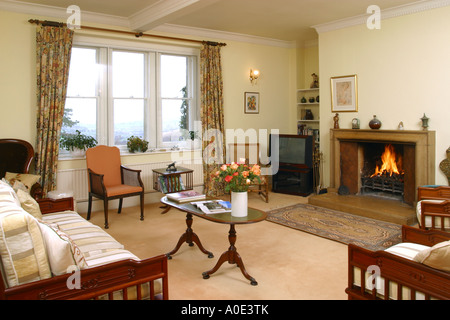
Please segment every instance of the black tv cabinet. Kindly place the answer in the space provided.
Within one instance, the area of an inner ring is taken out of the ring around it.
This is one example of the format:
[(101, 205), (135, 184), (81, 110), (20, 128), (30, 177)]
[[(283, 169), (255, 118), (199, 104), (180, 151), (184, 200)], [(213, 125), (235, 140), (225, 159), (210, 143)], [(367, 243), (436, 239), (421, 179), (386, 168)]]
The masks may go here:
[(272, 180), (272, 191), (278, 193), (291, 194), (296, 195), (307, 196), (313, 192), (313, 169), (305, 167), (301, 167), (294, 165), (281, 165), (277, 173), (273, 175)]

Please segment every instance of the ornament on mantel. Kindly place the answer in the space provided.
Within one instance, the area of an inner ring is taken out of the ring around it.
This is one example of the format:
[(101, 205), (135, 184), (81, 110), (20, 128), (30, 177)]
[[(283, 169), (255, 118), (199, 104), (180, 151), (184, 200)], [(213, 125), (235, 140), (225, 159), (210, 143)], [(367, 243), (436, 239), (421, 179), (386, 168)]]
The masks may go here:
[(398, 126), (398, 130), (404, 130), (404, 125), (402, 121), (401, 121)]
[(425, 112), (424, 115), (421, 119), (422, 123), (422, 127), (424, 131), (428, 130), (429, 125), (428, 124), (429, 119), (430, 118), (426, 117)]
[(377, 119), (376, 115), (374, 115), (372, 120), (369, 123), (369, 127), (372, 129), (378, 129), (380, 128), (382, 124), (380, 120), (378, 119)]
[(337, 112), (336, 114), (333, 118), (334, 122), (334, 129), (338, 129), (340, 128), (339, 125), (339, 115)]

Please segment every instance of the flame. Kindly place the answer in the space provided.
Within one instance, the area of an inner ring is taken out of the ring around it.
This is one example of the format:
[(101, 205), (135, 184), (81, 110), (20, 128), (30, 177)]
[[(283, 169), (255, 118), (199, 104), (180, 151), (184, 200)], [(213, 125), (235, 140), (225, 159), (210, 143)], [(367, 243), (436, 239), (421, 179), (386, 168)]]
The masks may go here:
[(370, 177), (379, 176), (385, 174), (385, 173), (390, 175), (391, 176), (394, 174), (403, 174), (403, 172), (398, 168), (397, 161), (397, 156), (395, 152), (394, 147), (390, 144), (389, 144), (385, 146), (385, 150), (381, 157), (382, 163), (381, 169), (377, 164), (377, 166), (375, 170), (375, 173)]

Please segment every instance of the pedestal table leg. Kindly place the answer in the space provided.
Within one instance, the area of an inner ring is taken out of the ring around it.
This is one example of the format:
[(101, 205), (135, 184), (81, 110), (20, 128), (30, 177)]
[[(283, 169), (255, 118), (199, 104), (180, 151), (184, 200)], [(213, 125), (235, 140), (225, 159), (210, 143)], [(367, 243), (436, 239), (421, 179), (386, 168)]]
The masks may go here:
[(245, 268), (242, 260), (236, 249), (235, 244), (237, 236), (236, 237), (235, 224), (230, 224), (229, 239), (230, 246), (228, 251), (224, 252), (221, 256), (216, 264), (213, 269), (202, 273), (204, 279), (209, 279), (210, 275), (217, 271), (224, 262), (228, 261), (229, 264), (237, 264), (241, 271), (244, 276), (250, 281), (251, 285), (255, 286), (258, 284), (256, 280), (248, 274)]
[(205, 249), (202, 245), (198, 236), (194, 233), (192, 229), (192, 225), (193, 221), (191, 213), (187, 213), (186, 218), (187, 231), (181, 236), (175, 248), (170, 252), (166, 254), (166, 255), (168, 259), (172, 259), (172, 255), (176, 253), (184, 242), (188, 243), (190, 245), (188, 246), (193, 246), (195, 242), (199, 248), (202, 252), (208, 255), (208, 258), (212, 258), (214, 257), (213, 253), (210, 252)]

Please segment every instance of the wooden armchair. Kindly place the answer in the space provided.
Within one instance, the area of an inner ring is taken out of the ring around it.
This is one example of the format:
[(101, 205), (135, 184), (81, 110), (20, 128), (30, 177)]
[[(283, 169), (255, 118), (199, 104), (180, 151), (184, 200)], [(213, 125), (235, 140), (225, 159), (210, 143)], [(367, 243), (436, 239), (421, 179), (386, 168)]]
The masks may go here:
[(108, 220), (108, 201), (114, 199), (119, 199), (118, 213), (121, 213), (123, 198), (140, 195), (140, 220), (144, 220), (144, 186), (140, 176), (140, 170), (135, 170), (129, 169), (121, 165), (120, 152), (117, 147), (110, 147), (101, 145), (93, 148), (89, 148), (86, 152), (86, 159), (89, 177), (88, 176), (89, 186), (89, 196), (87, 220), (90, 219), (92, 203), (92, 196), (104, 200), (105, 229), (109, 229)]
[[(229, 144), (229, 148), (230, 162), (234, 162), (237, 163), (241, 161), (241, 159), (245, 159), (245, 164), (250, 165), (256, 164), (260, 165), (259, 148), (259, 143), (233, 143)], [(249, 188), (248, 192), (257, 192), (263, 199), (267, 204), (269, 200), (269, 186), (268, 177), (264, 176), (261, 176), (261, 182), (257, 181), (253, 181)]]
[(439, 229), (445, 231), (450, 231), (450, 187), (446, 186), (441, 186), (437, 187), (418, 187), (418, 202), (416, 210), (420, 229)]
[[(34, 150), (32, 146), (29, 142), (23, 140), (17, 139), (0, 139), (0, 179), (5, 177), (6, 172), (28, 174), (32, 161), (34, 158)], [(36, 183), (31, 187), (30, 194), (35, 198), (42, 198), (42, 188), (40, 184)]]

